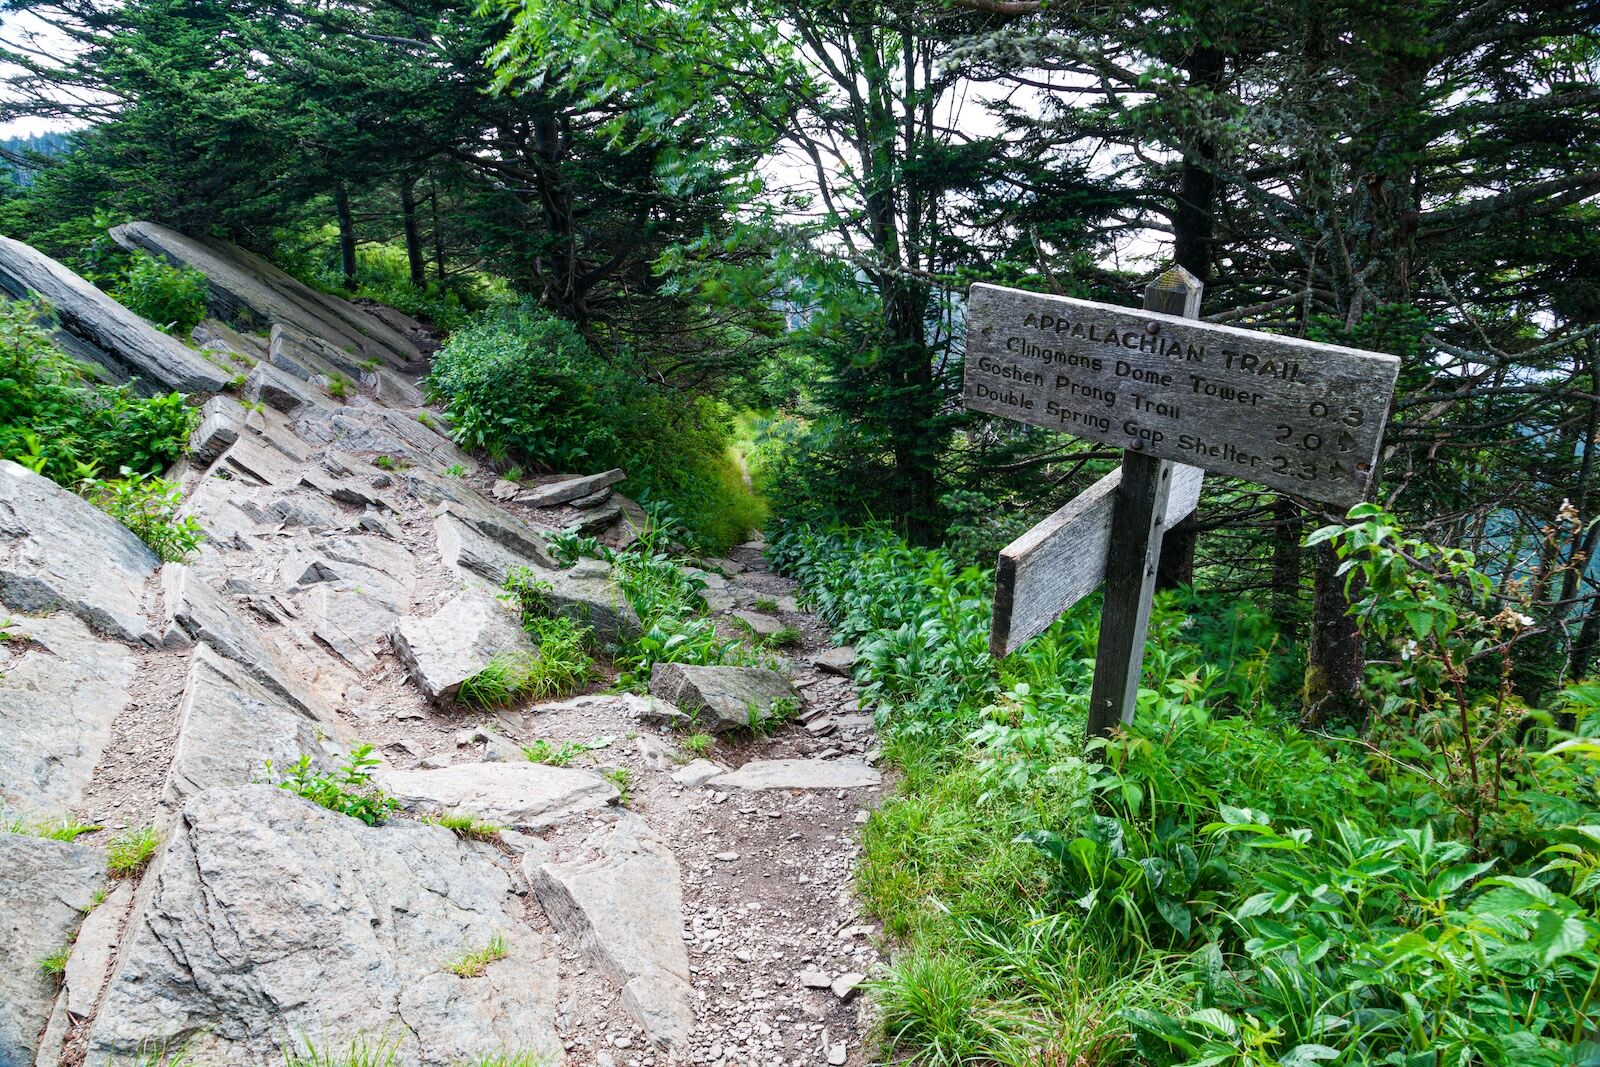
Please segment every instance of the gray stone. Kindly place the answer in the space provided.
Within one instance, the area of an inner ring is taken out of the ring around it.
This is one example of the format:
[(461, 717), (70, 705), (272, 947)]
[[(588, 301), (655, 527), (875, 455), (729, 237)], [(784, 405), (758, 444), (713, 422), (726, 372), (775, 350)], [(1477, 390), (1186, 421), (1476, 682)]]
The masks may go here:
[(842, 1000), (851, 1000), (859, 991), (859, 987), (866, 979), (865, 974), (858, 972), (847, 972), (835, 977), (830, 987), (833, 994)]
[(134, 222), (112, 228), (111, 237), (124, 247), (139, 248), (203, 272), (209, 281), (209, 307), (217, 317), (248, 330), (284, 322), (364, 359), (377, 358), (400, 371), (423, 363), (423, 353), (408, 337), (356, 305), (310, 288), (262, 258), (226, 241), (191, 237), (152, 222)]
[(19, 299), (33, 294), (47, 301), (63, 331), (73, 339), (72, 352), (91, 357), (119, 380), (137, 379), (145, 392), (207, 393), (222, 390), (231, 377), (174, 338), (162, 333), (68, 268), (21, 242), (0, 236), (0, 290)]
[(808, 969), (801, 972), (798, 980), (803, 987), (815, 989), (826, 989), (830, 987), (832, 981), (826, 973), (813, 969)]
[(675, 751), (670, 745), (659, 738), (648, 734), (641, 734), (635, 740), (637, 750), (642, 761), (651, 768), (658, 771), (671, 771), (676, 765)]
[[(389, 1040), (397, 1062), (442, 1067), (516, 1049), (559, 1064), (563, 1053), (552, 1023), (558, 990), (557, 965), (541, 937), (524, 925), (514, 886), (487, 846), (462, 841), (446, 829), (404, 821), (371, 827), (270, 786), (256, 785), (198, 793), (185, 804), (170, 839), (147, 873), (99, 1011), (87, 1035), (87, 1067), (129, 1060), (150, 1047), (183, 1046), (191, 1063), (278, 1062), (286, 1047), (340, 1050), (357, 1037)], [(479, 977), (461, 978), (447, 970), (448, 963), (486, 945), (499, 934), (507, 952)]]
[(803, 759), (754, 760), (731, 772), (704, 783), (709, 787), (724, 790), (735, 788), (750, 790), (788, 789), (839, 789), (881, 786), (882, 774), (866, 763), (853, 760)]
[(302, 408), (328, 408), (328, 403), (320, 392), (312, 388), (309, 382), (300, 380), (270, 363), (262, 362), (255, 367), (246, 380), (242, 394), (248, 399), (262, 403), (271, 408), (292, 415), (300, 413)]
[(566, 479), (524, 490), (517, 496), (518, 502), (534, 507), (549, 507), (577, 500), (597, 493), (624, 480), (626, 476), (622, 469), (613, 469), (597, 474)]
[(176, 803), (207, 788), (241, 785), (268, 778), (266, 763), (272, 763), (274, 778), (280, 776), (303, 755), (311, 756), (315, 766), (328, 767), (332, 765), (318, 737), (339, 734), (332, 722), (318, 722), (295, 708), (284, 697), (263, 687), (240, 668), (203, 645), (196, 648), (179, 708), (179, 732), (166, 785), (166, 800)]
[(522, 863), (535, 894), (557, 930), (578, 941), (586, 956), (621, 989), (624, 1007), (645, 1032), (646, 1038), (660, 1048), (683, 1047), (690, 1037), (694, 1024), (678, 865), (672, 853), (642, 818), (623, 811), (617, 821), (592, 833), (577, 849), (577, 858), (563, 862), (540, 862), (530, 853)]
[(697, 787), (728, 772), (728, 768), (714, 762), (703, 759), (697, 759), (685, 765), (671, 776), (674, 782), (687, 787)]
[(216, 396), (208, 400), (201, 410), (201, 421), (190, 436), (189, 441), (193, 461), (202, 466), (208, 465), (213, 462), (238, 440), (243, 426), (245, 412), (241, 405), (230, 397)]
[(97, 629), (124, 640), (156, 642), (142, 613), (146, 582), (160, 564), (157, 556), (130, 531), (79, 496), (10, 461), (0, 460), (0, 602), (15, 611), (42, 613), (63, 608)]
[[(580, 497), (569, 502), (570, 507), (581, 510), (592, 509), (611, 500), (613, 493), (608, 487), (585, 496)], [(620, 516), (620, 504), (615, 514)]]
[(715, 733), (747, 727), (771, 718), (775, 701), (791, 701), (798, 707), (799, 695), (787, 678), (775, 671), (760, 667), (698, 666), (659, 662), (652, 669), (650, 693), (674, 705), (700, 726)]
[(454, 497), (441, 505), (435, 514), (448, 516), (474, 533), (503, 547), (518, 557), (547, 568), (555, 567), (555, 561), (549, 554), (545, 537), (527, 523), (468, 488), (463, 487)]
[(191, 334), (193, 341), (203, 346), (219, 348), (246, 357), (250, 364), (268, 358), (268, 346), (263, 339), (255, 335), (243, 333), (214, 318), (206, 318), (194, 328)]
[(177, 627), (194, 641), (209, 646), (221, 656), (236, 663), (267, 690), (302, 711), (309, 711), (311, 706), (303, 692), (303, 683), (269, 651), (259, 638), (254, 625), (238, 612), (230, 601), (214, 590), (191, 568), (183, 564), (167, 563), (161, 571), (164, 606), (168, 628)]
[(0, 1064), (20, 1066), (33, 1063), (36, 1044), (50, 1014), (57, 992), (54, 981), (40, 971), (37, 961), (68, 945), (95, 893), (106, 884), (103, 854), (84, 845), (0, 832)]
[(751, 611), (735, 611), (732, 616), (739, 620), (751, 630), (757, 637), (768, 637), (778, 633), (784, 629), (784, 622), (773, 616)]
[(608, 566), (599, 560), (581, 560), (572, 568), (560, 569), (542, 561), (549, 559), (541, 544), (538, 556), (524, 552), (523, 548), (492, 536), (492, 526), (466, 521), (453, 503), (445, 503), (435, 519), (435, 530), (442, 559), (465, 577), (482, 579), (499, 587), (514, 568), (528, 568), (538, 580), (549, 584), (548, 599), (551, 610), (592, 627), (600, 643), (611, 644), (632, 639), (641, 631), (637, 614), (618, 586), (610, 579)]
[(0, 805), (39, 815), (62, 815), (79, 802), (111, 737), (113, 723), (128, 703), (136, 662), (127, 646), (96, 637), (75, 617), (60, 613), (45, 617), (12, 616), (12, 633), (29, 639), (26, 643), (0, 644), (0, 798)]
[(603, 809), (616, 804), (620, 794), (610, 782), (587, 770), (508, 760), (501, 762), (464, 763), (436, 769), (401, 770), (385, 769), (379, 771), (380, 784), (409, 808), (461, 811), (519, 830), (541, 830), (580, 814)]
[(830, 1067), (844, 1067), (848, 1059), (848, 1048), (845, 1042), (835, 1042), (828, 1047), (827, 1058)]
[(63, 990), (66, 1010), (79, 1019), (91, 1016), (110, 968), (122, 923), (128, 912), (134, 895), (132, 882), (122, 881), (106, 899), (91, 911), (80, 927), (64, 972)]
[(463, 681), (479, 673), (496, 654), (515, 650), (530, 651), (533, 647), (511, 607), (486, 590), (470, 587), (431, 616), (404, 616), (395, 623), (390, 636), (395, 650), (421, 691), (432, 700), (447, 700), (454, 697)]
[(498, 501), (510, 501), (517, 495), (521, 488), (517, 482), (504, 479), (496, 479), (491, 488), (491, 496)]
[(623, 514), (622, 506), (619, 501), (614, 500), (606, 504), (594, 508), (584, 513), (570, 529), (575, 530), (579, 535), (588, 536), (596, 535), (607, 529), (622, 518)]
[(849, 676), (852, 672), (856, 656), (853, 646), (845, 645), (827, 649), (815, 655), (812, 660), (813, 665), (826, 672), (840, 675)]

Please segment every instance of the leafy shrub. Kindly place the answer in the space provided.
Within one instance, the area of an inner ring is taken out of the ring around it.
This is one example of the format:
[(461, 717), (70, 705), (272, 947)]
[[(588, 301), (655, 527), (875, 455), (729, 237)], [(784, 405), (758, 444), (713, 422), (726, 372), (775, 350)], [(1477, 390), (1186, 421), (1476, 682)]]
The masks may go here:
[[(381, 762), (373, 756), (371, 744), (363, 744), (354, 748), (333, 772), (315, 768), (309, 755), (302, 755), (278, 784), (282, 788), (331, 810), (356, 819), (370, 826), (378, 824), (400, 809), (400, 803), (372, 782), (372, 769)], [(275, 771), (270, 760), (265, 764), (269, 779)]]
[(40, 323), (43, 310), (36, 304), (0, 301), (0, 454), (62, 484), (73, 488), (84, 478), (126, 467), (137, 474), (158, 473), (182, 455), (198, 415), (178, 393), (140, 399), (128, 387), (112, 387), (91, 380), (83, 369), (59, 350)]
[(629, 475), (622, 488), (648, 508), (681, 517), (690, 535), (709, 549), (720, 552), (747, 535), (764, 517), (760, 503), (749, 491), (730, 449), (733, 439), (730, 412), (711, 399), (653, 385), (643, 368), (627, 358), (606, 359), (593, 352), (571, 324), (525, 304), (483, 313), (455, 332), (437, 355), (427, 384), (430, 398), (443, 404), (458, 441), (496, 457), (550, 470), (598, 470), (621, 466)]
[(124, 467), (122, 477), (114, 480), (86, 479), (79, 488), (84, 496), (139, 537), (162, 559), (169, 562), (181, 562), (197, 549), (204, 537), (204, 531), (195, 518), (177, 514), (183, 503), (181, 487), (175, 483), (150, 475), (137, 475)]
[(149, 254), (135, 254), (113, 294), (119, 302), (159, 328), (185, 338), (205, 316), (209, 287), (205, 274), (193, 269), (175, 266)]

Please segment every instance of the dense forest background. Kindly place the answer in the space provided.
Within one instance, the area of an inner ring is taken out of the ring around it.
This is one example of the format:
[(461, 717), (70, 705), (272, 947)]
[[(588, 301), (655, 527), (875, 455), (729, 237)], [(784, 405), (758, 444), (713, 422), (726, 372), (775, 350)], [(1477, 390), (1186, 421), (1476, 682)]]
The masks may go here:
[[(1202, 315), (1212, 321), (1392, 353), (1402, 360), (1372, 505), (1353, 515), (1221, 478), (1209, 478), (1198, 514), (1169, 536), (1162, 564), (1207, 664), (1161, 658), (1184, 645), (1176, 615), (1158, 617), (1152, 683), (1163, 701), (1216, 682), (1212, 710), (1268, 707), (1286, 729), (1334, 730), (1395, 764), (1437, 759), (1444, 801), (1404, 808), (1414, 821), (1453, 812), (1451, 830), (1476, 848), (1530, 856), (1536, 834), (1491, 843), (1485, 806), (1500, 808), (1531, 744), (1582, 722), (1573, 694), (1600, 648), (1600, 6), (1591, 0), (1181, 0), (1173, 6), (1035, 0), (12, 0), (1, 116), (58, 123), (74, 132), (45, 142), (0, 144), (0, 226), (111, 289), (131, 269), (106, 227), (136, 217), (236, 240), (330, 291), (392, 304), (450, 333), (432, 382), (458, 436), (495, 457), (503, 469), (624, 468), (630, 489), (693, 546), (718, 550), (763, 523), (785, 560), (823, 594), (824, 615), (864, 642), (875, 633), (886, 643), (864, 670), (919, 728), (902, 735), (913, 798), (977, 811), (999, 788), (976, 771), (968, 796), (914, 770), (944, 773), (969, 729), (999, 706), (1004, 729), (1025, 729), (1046, 691), (1071, 704), (1075, 674), (1030, 665), (996, 682), (976, 651), (937, 657), (916, 644), (925, 625), (981, 648), (985, 627), (883, 603), (883, 590), (921, 588), (985, 609), (974, 565), (1109, 470), (1118, 456), (1091, 443), (962, 410), (959, 392), (965, 286), (976, 280), (1134, 305), (1145, 281), (1172, 261), (1206, 284)], [(882, 874), (930, 831), (904, 812), (876, 838), (884, 907), (909, 887)], [(955, 918), (900, 917), (931, 951), (983, 940)], [(886, 567), (882, 590), (851, 588), (840, 553)], [(1309, 819), (1328, 795), (1284, 805)], [(997, 987), (965, 991), (976, 1003), (1004, 1000)], [(1130, 800), (1117, 817), (1153, 817)]]

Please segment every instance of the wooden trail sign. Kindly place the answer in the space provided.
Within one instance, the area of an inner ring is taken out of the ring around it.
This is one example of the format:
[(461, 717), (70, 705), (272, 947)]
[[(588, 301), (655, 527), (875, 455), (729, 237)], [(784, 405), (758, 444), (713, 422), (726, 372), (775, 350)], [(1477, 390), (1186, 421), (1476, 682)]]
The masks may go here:
[(1399, 362), (1395, 357), (1200, 322), (1170, 314), (976, 284), (969, 295), (964, 390), (967, 407), (1158, 457), (1174, 460), (1314, 499), (1348, 506), (1361, 501), (1371, 480)]
[(1350, 506), (1364, 498), (1371, 483), (1398, 369), (1396, 357), (1198, 321), (1202, 285), (1184, 269), (1175, 267), (1147, 286), (1143, 310), (978, 284), (968, 294), (965, 406), (1124, 448), (1122, 467), (1004, 549), (999, 561), (991, 649), (997, 657), (1011, 652), (1103, 581), (1106, 589), (1088, 723), (1091, 736), (1132, 720), (1164, 530), (1193, 510), (1205, 469), (1323, 501)]

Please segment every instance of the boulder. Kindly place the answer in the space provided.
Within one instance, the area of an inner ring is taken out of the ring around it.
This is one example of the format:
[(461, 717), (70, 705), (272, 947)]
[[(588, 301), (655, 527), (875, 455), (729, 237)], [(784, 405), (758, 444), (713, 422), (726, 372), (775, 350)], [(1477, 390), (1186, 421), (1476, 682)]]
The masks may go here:
[(19, 299), (33, 294), (47, 301), (63, 331), (77, 342), (68, 346), (76, 354), (90, 356), (118, 380), (135, 380), (143, 391), (198, 393), (221, 391), (232, 377), (174, 338), (164, 334), (63, 265), (23, 243), (0, 236), (0, 289)]
[(760, 667), (702, 666), (658, 662), (653, 668), (649, 688), (651, 694), (675, 706), (704, 729), (719, 732), (748, 727), (772, 717), (774, 701), (791, 701), (798, 707), (799, 695), (787, 678), (775, 671)]
[(302, 407), (317, 410), (331, 410), (331, 405), (324, 392), (309, 381), (301, 379), (268, 362), (262, 362), (252, 370), (244, 385), (243, 394), (247, 399), (259, 402), (275, 410), (292, 415), (300, 415)]
[(238, 327), (255, 330), (273, 323), (286, 323), (364, 359), (376, 358), (398, 370), (408, 370), (423, 363), (423, 353), (408, 337), (354, 304), (314, 290), (258, 256), (226, 241), (191, 237), (155, 223), (139, 221), (112, 228), (111, 237), (123, 247), (140, 249), (205, 273), (209, 283), (208, 303), (214, 315)]
[(517, 495), (518, 502), (534, 507), (550, 507), (593, 495), (624, 480), (626, 476), (622, 469), (612, 469), (598, 474), (566, 479), (538, 486), (524, 490)]
[(391, 644), (422, 692), (431, 699), (442, 701), (455, 697), (463, 681), (479, 673), (496, 654), (509, 651), (531, 651), (533, 647), (512, 608), (488, 591), (471, 586), (432, 615), (401, 617), (391, 631)]
[(0, 832), (0, 1064), (20, 1067), (34, 1062), (36, 1046), (57, 995), (54, 980), (40, 971), (39, 960), (69, 945), (97, 891), (105, 886), (104, 857), (99, 851), (84, 845)]
[[(600, 560), (582, 560), (570, 568), (562, 569), (547, 565), (548, 556), (540, 539), (538, 555), (524, 552), (505, 529), (497, 538), (495, 525), (469, 518), (469, 509), (448, 500), (440, 506), (435, 521), (435, 532), (442, 559), (467, 579), (481, 579), (500, 587), (514, 568), (528, 568), (538, 580), (549, 584), (548, 599), (552, 611), (590, 626), (602, 645), (634, 639), (641, 630), (637, 614), (619, 587), (610, 579), (608, 566)], [(536, 537), (531, 528), (525, 527), (529, 536)]]
[(839, 789), (873, 787), (881, 785), (881, 773), (866, 763), (853, 760), (792, 759), (750, 761), (735, 771), (712, 778), (703, 783), (708, 788), (757, 790), (780, 789)]
[(851, 675), (856, 658), (855, 648), (849, 645), (829, 648), (816, 654), (812, 659), (813, 665), (825, 672), (847, 676)]
[(60, 613), (45, 617), (12, 616), (12, 634), (28, 640), (0, 645), (0, 799), (0, 808), (12, 807), (36, 814), (62, 815), (79, 802), (111, 737), (114, 722), (129, 702), (136, 661), (126, 645), (100, 639), (70, 614)]
[[(524, 924), (512, 882), (487, 846), (461, 841), (447, 829), (403, 821), (372, 828), (269, 785), (203, 791), (188, 799), (162, 852), (148, 870), (87, 1043), (85, 1064), (94, 1067), (133, 1060), (148, 1049), (183, 1046), (190, 1063), (281, 1062), (284, 1049), (312, 1047), (335, 1055), (359, 1037), (391, 1041), (396, 1062), (429, 1067), (484, 1062), (487, 1056), (523, 1052), (554, 1066), (565, 1061), (553, 1024), (559, 967), (544, 941)], [(506, 954), (475, 977), (457, 976), (448, 966), (499, 936)]]
[(694, 1018), (678, 865), (671, 851), (640, 817), (624, 810), (613, 824), (597, 829), (576, 848), (576, 857), (562, 862), (540, 862), (533, 853), (526, 854), (522, 865), (536, 896), (556, 929), (578, 943), (589, 960), (621, 989), (623, 1005), (653, 1045), (663, 1048), (684, 1047), (693, 1032)]
[(620, 794), (610, 782), (590, 771), (531, 763), (518, 756), (515, 760), (458, 764), (436, 769), (398, 770), (386, 769), (379, 772), (380, 784), (409, 808), (467, 812), (494, 823), (520, 830), (541, 830), (583, 813), (601, 810), (617, 803)]
[(217, 396), (208, 400), (202, 409), (200, 422), (189, 438), (192, 459), (197, 465), (208, 466), (217, 459), (238, 440), (243, 429), (246, 412), (237, 401), (225, 396)]
[(155, 640), (142, 612), (146, 583), (161, 561), (137, 536), (84, 499), (15, 463), (0, 459), (0, 602), (14, 611), (38, 613), (64, 609), (106, 634), (130, 641)]
[(307, 754), (319, 768), (333, 765), (318, 738), (336, 732), (330, 723), (318, 722), (246, 674), (238, 665), (223, 658), (205, 644), (195, 649), (179, 710), (179, 731), (168, 776), (165, 799), (176, 803), (207, 788), (242, 785), (265, 778), (267, 761), (271, 761), (275, 778)]

